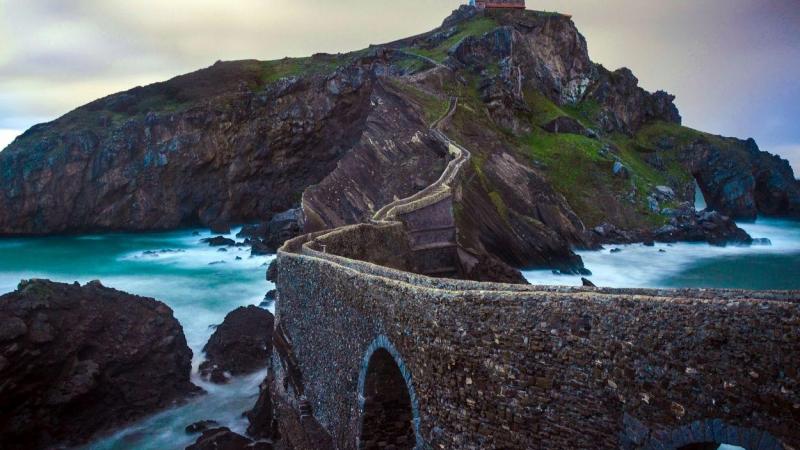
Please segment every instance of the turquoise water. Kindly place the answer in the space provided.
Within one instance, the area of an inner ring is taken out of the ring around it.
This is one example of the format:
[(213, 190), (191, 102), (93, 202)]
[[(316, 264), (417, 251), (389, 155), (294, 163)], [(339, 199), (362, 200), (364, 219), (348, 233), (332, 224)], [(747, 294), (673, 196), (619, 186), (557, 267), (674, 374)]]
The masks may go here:
[[(607, 287), (675, 287), (769, 289), (800, 289), (800, 222), (774, 219), (761, 219), (754, 223), (740, 224), (753, 238), (770, 238), (772, 245), (714, 247), (707, 244), (695, 243), (658, 244), (654, 247), (647, 247), (640, 244), (615, 246), (609, 245), (602, 251), (579, 252), (587, 268), (594, 273), (590, 278), (596, 285)], [(581, 277), (553, 275), (550, 271), (523, 271), (527, 279), (534, 284), (565, 285), (581, 285)], [(621, 249), (619, 253), (611, 253), (611, 249)]]
[(200, 397), (181, 407), (158, 414), (89, 446), (94, 449), (182, 449), (197, 437), (184, 434), (184, 427), (198, 420), (212, 419), (241, 433), (246, 427), (246, 422), (241, 416), (242, 412), (252, 407), (258, 395), (258, 386), (265, 376), (265, 371), (236, 379), (227, 386), (210, 385), (197, 378), (196, 368), (202, 360), (201, 349), (212, 333), (211, 325), (220, 323), (228, 312), (240, 306), (260, 303), (267, 291), (273, 287), (265, 278), (266, 267), (273, 257), (250, 257), (249, 248), (232, 248), (222, 252), (199, 242), (208, 232), (179, 231), (153, 234), (120, 234), (89, 236), (12, 239), (0, 239), (0, 293), (12, 292), (21, 279), (44, 278), (65, 282), (101, 280), (104, 285), (132, 293), (156, 298), (168, 304), (183, 327), (189, 345), (194, 353), (194, 382), (208, 391), (207, 395)]

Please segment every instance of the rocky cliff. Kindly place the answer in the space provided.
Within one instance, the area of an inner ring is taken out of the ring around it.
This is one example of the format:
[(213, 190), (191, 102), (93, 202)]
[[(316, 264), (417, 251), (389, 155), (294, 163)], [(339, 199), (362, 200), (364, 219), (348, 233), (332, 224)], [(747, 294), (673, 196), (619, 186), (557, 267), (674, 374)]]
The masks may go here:
[[(51, 123), (33, 127), (0, 154), (0, 234), (34, 234), (104, 230), (151, 230), (184, 226), (263, 222), (290, 209), (301, 208), (297, 226), (279, 228), (312, 231), (368, 220), (381, 206), (419, 191), (436, 180), (448, 161), (447, 150), (428, 127), (446, 112), (450, 98), (458, 97), (458, 108), (441, 129), (473, 154), (454, 201), (460, 246), (495, 256), (513, 266), (577, 268), (581, 264), (571, 249), (601, 245), (603, 237), (588, 230), (604, 225), (643, 236), (669, 224), (675, 212), (693, 201), (696, 181), (713, 209), (734, 218), (751, 219), (761, 214), (800, 217), (800, 186), (787, 162), (759, 150), (754, 142), (714, 136), (684, 127), (671, 94), (645, 92), (629, 69), (610, 71), (590, 60), (586, 42), (568, 16), (530, 11), (482, 11), (462, 6), (435, 31), (353, 53), (274, 61), (220, 62), (207, 69), (98, 100)], [(261, 239), (268, 243), (271, 226), (263, 226)]]

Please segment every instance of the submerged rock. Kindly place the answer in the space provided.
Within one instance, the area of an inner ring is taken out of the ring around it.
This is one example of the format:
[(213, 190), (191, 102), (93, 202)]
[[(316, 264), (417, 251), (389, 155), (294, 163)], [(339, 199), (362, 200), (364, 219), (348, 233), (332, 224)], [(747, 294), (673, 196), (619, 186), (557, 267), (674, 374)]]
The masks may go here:
[(56, 283), (44, 280), (22, 281), (17, 290), (0, 298), (0, 355), (5, 364), (0, 363), (0, 410), (3, 418), (0, 422), (3, 449), (28, 449), (80, 445), (99, 432), (109, 430), (176, 403), (200, 390), (190, 382), (192, 352), (188, 347), (181, 327), (167, 305), (153, 299), (135, 296), (102, 286), (97, 280), (85, 285)]
[(229, 377), (253, 372), (266, 366), (272, 349), (272, 330), (274, 322), (274, 317), (270, 312), (255, 306), (248, 306), (239, 308), (228, 314), (222, 324), (218, 326), (206, 345), (202, 348), (206, 355), (206, 359), (200, 366), (201, 375), (216, 383), (226, 383)]
[(256, 442), (248, 438), (235, 433), (227, 428), (223, 427), (205, 431), (198, 439), (195, 443), (187, 447), (186, 450), (273, 450), (272, 444), (265, 442)]

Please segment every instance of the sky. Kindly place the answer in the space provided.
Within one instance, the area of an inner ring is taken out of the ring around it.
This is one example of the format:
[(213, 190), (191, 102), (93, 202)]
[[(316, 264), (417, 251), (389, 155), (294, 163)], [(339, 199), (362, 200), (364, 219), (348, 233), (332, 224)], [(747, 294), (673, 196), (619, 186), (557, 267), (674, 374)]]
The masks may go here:
[[(163, 80), (213, 64), (216, 60), (267, 59), (353, 50), (430, 30), (462, 2), (455, 0), (136, 0), (0, 0), (0, 149), (33, 124), (52, 120), (83, 104), (112, 93)], [(528, 8), (569, 13), (588, 41), (591, 58), (612, 70), (624, 66), (632, 69), (645, 89), (671, 91), (687, 126), (718, 134), (756, 139), (763, 150), (773, 151), (790, 160), (800, 174), (800, 33), (800, 0), (528, 0)]]

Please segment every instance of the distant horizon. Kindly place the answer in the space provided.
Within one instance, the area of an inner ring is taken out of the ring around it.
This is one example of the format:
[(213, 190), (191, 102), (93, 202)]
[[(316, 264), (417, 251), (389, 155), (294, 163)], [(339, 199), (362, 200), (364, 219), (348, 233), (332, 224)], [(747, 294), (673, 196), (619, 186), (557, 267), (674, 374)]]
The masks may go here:
[[(0, 150), (34, 124), (52, 121), (74, 109), (102, 97), (207, 67), (219, 60), (258, 59), (263, 60), (352, 51), (428, 31), (462, 3), (458, 1), (413, 0), (380, 4), (363, 0), (351, 0), (346, 9), (317, 0), (275, 0), (268, 6), (256, 0), (243, 0), (228, 8), (210, 1), (177, 0), (165, 6), (154, 0), (145, 0), (135, 9), (122, 0), (83, 0), (67, 7), (49, 0), (0, 0), (0, 36), (8, 45), (0, 51)], [(800, 87), (794, 78), (800, 70), (800, 4), (791, 0), (704, 0), (648, 5), (632, 0), (608, 0), (601, 9), (591, 0), (528, 0), (528, 9), (555, 10), (571, 15), (587, 41), (592, 59), (612, 70), (623, 66), (631, 68), (645, 90), (665, 90), (674, 95), (685, 125), (705, 132), (744, 139), (752, 136), (762, 149), (788, 159), (800, 178), (800, 128), (792, 122), (800, 115)], [(166, 19), (179, 10), (182, 15), (177, 24)], [(324, 23), (316, 23), (310, 16), (328, 18)], [(394, 18), (384, 22), (374, 20), (378, 16)], [(627, 14), (614, 14), (622, 8)], [(716, 20), (706, 20), (713, 13)]]

